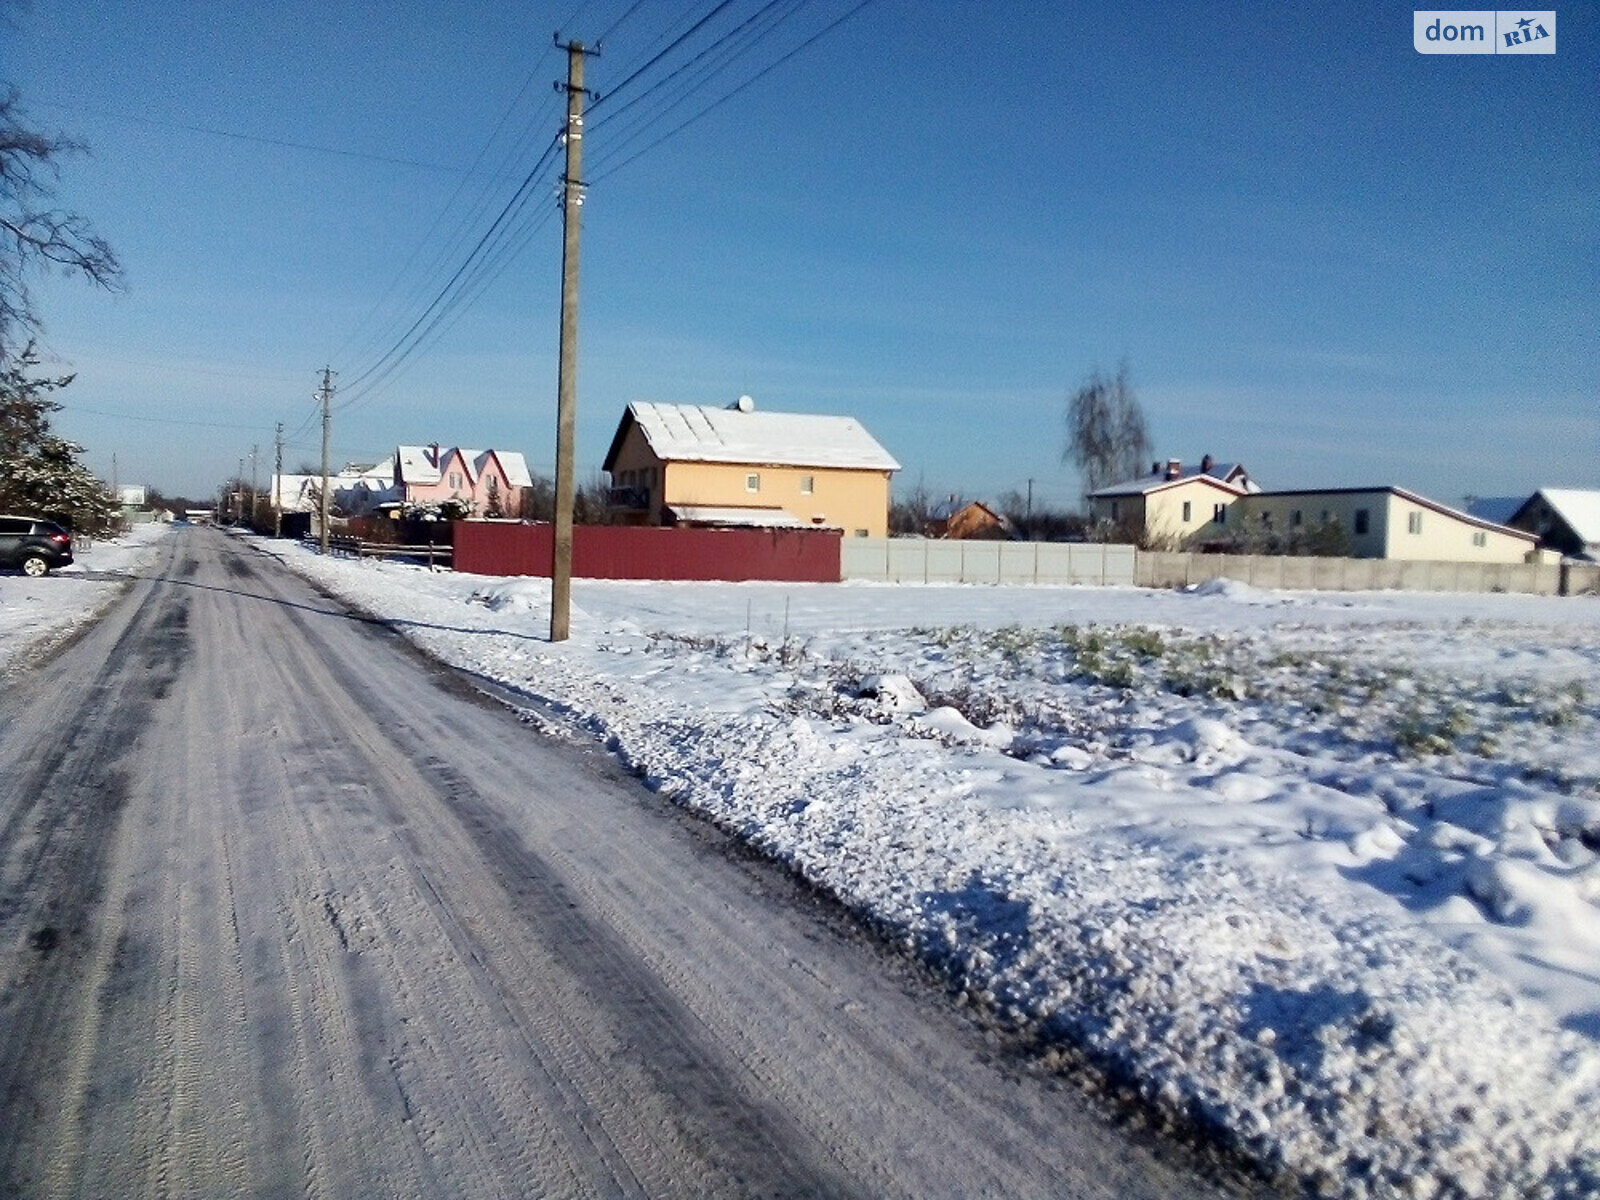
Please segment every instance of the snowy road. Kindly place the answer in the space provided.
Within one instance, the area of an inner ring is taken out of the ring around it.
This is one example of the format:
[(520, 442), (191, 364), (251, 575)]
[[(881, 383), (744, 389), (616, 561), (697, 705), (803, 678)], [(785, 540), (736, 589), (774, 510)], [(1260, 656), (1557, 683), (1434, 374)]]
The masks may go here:
[(674, 813), (600, 755), (546, 742), (369, 623), (349, 616), (279, 566), (208, 530), (169, 536), (144, 579), (55, 661), (15, 679), (0, 697), (0, 1195), (414, 1197), (633, 1195), (1206, 1195), (1206, 1186), (1093, 1116), (1078, 1097), (1018, 1071), (943, 1004), (775, 870), (733, 852), (721, 837)]

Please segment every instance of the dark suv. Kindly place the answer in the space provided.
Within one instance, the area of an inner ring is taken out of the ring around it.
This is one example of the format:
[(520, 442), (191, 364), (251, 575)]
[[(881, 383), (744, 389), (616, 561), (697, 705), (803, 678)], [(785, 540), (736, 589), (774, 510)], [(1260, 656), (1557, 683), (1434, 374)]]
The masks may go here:
[(70, 565), (73, 561), (71, 536), (64, 528), (48, 520), (8, 515), (0, 517), (0, 567), (15, 568), (32, 577), (44, 576), (50, 569)]

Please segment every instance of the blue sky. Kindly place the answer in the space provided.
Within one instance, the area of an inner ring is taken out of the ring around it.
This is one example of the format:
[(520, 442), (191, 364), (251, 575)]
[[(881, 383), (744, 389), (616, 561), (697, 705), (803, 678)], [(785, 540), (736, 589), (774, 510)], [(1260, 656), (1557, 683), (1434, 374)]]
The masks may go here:
[[(1419, 56), (1412, 47), (1412, 9), (1389, 4), (1075, 4), (878, 0), (677, 135), (630, 162), (631, 155), (855, 5), (856, 0), (813, 0), (686, 107), (662, 114), (642, 91), (684, 52), (589, 113), (582, 261), (578, 440), (579, 478), (591, 477), (629, 400), (724, 404), (747, 392), (764, 408), (856, 415), (905, 466), (896, 486), (988, 499), (1032, 486), (1038, 504), (1075, 505), (1078, 476), (1061, 458), (1067, 398), (1091, 371), (1126, 360), (1161, 457), (1239, 459), (1269, 488), (1401, 484), (1442, 500), (1600, 484), (1600, 77), (1594, 4), (1559, 8), (1555, 56)], [(0, 62), (35, 124), (81, 137), (93, 153), (65, 164), (60, 201), (88, 217), (121, 254), (129, 287), (117, 296), (56, 276), (37, 286), (51, 368), (78, 372), (57, 422), (102, 474), (208, 496), (257, 448), (260, 479), (271, 469), (274, 423), (288, 427), (287, 468), (319, 456), (312, 396), (325, 363), (338, 372), (332, 455), (340, 463), (427, 441), (522, 450), (537, 470), (553, 470), (561, 239), (552, 183), (539, 181), (524, 246), (444, 332), (375, 388), (359, 382), (435, 296), (558, 132), (565, 60), (551, 32), (590, 42), (616, 25), (585, 80), (604, 97), (711, 0), (561, 0), (558, 4), (417, 0), (402, 4), (36, 1), (10, 10)], [(757, 11), (759, 0), (733, 0), (688, 54)]]

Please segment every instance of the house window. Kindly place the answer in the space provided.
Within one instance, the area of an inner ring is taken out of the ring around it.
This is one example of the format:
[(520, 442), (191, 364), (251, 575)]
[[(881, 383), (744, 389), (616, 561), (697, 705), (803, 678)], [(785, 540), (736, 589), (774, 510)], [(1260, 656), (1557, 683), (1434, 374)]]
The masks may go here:
[(461, 475), (457, 472), (451, 472), (449, 476), (449, 480), (451, 488), (461, 488)]
[(758, 473), (751, 473), (746, 475), (746, 491), (752, 493), (759, 492), (760, 488), (760, 477)]
[(1325, 509), (1321, 511), (1320, 520), (1321, 525), (1326, 526), (1330, 524), (1331, 515), (1329, 510)]
[(1111, 519), (1114, 523), (1119, 520), (1119, 501), (1113, 500), (1110, 505), (1110, 513)]
[(1422, 531), (1422, 512), (1412, 512), (1408, 514), (1408, 533), (1413, 534), (1420, 534)]
[(800, 477), (800, 492), (803, 494), (810, 494), (814, 493), (815, 487), (815, 481), (814, 476), (808, 475)]
[(1290, 523), (1291, 527), (1297, 528), (1302, 525), (1302, 511), (1297, 509), (1291, 511)]
[(1472, 544), (1476, 547), (1482, 547), (1486, 546), (1486, 533), (1483, 531), (1476, 531), (1473, 533)]
[(1370, 521), (1369, 510), (1363, 508), (1355, 510), (1354, 517), (1354, 534), (1359, 535), (1366, 535), (1369, 531)]
[(1270, 530), (1272, 526), (1272, 515), (1269, 511), (1260, 513), (1262, 528)]
[(859, 528), (854, 531), (854, 536), (858, 538), (865, 538), (869, 536), (869, 531), (864, 528)]
[(1214, 505), (1213, 514), (1213, 521), (1220, 526), (1226, 523), (1226, 506), (1222, 503), (1218, 503)]
[(1186, 524), (1191, 522), (1192, 516), (1192, 502), (1187, 500), (1182, 503), (1182, 522)]

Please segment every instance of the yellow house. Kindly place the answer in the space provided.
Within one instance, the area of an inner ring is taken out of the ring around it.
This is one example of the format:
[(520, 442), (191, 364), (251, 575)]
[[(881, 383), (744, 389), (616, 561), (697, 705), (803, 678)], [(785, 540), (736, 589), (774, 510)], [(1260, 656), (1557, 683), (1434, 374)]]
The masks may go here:
[(622, 524), (838, 528), (848, 536), (879, 537), (887, 536), (890, 478), (901, 466), (854, 418), (757, 411), (749, 396), (727, 407), (631, 402), (620, 421), (602, 468), (610, 474), (608, 505), (612, 520)]

